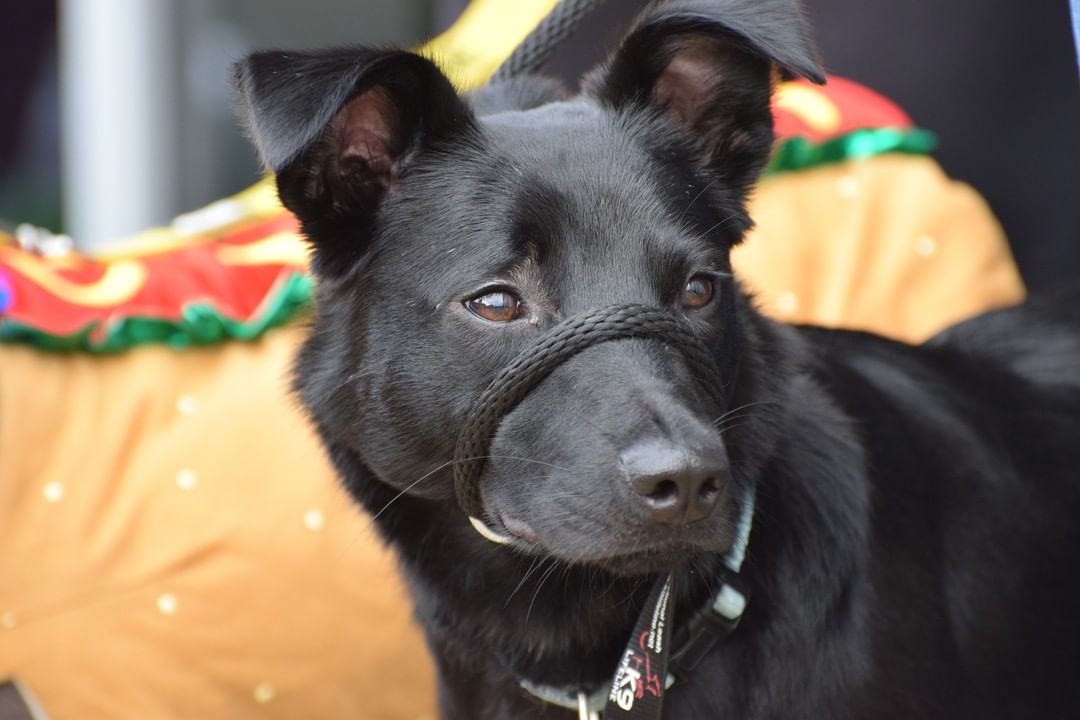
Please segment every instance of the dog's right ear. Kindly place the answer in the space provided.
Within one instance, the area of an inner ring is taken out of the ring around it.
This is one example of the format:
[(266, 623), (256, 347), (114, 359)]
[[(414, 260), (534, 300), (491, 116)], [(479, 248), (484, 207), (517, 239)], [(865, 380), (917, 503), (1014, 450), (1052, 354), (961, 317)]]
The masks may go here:
[(586, 91), (613, 109), (625, 112), (643, 111), (664, 116), (699, 142), (697, 156), (728, 185), (744, 194), (764, 167), (773, 146), (773, 123), (770, 102), (775, 77), (800, 75), (816, 82), (824, 82), (824, 75), (816, 61), (816, 53), (797, 0), (656, 0), (647, 7), (614, 54), (587, 78)]
[(473, 117), (448, 80), (431, 61), (406, 51), (359, 48), (305, 52), (258, 52), (235, 65), (235, 88), (240, 114), (265, 166), (276, 173), (279, 194), (284, 205), (295, 213), (314, 246), (313, 269), (323, 277), (347, 272), (366, 249), (383, 200), (402, 174), (421, 152), (445, 144), (473, 127)]

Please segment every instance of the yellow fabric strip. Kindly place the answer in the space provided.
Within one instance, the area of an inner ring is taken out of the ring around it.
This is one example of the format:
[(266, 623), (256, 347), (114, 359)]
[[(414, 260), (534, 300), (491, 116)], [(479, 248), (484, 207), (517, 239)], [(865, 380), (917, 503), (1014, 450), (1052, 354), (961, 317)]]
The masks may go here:
[(482, 85), (540, 21), (558, 4), (558, 0), (473, 0), (455, 23), (447, 31), (430, 41), (420, 49), (421, 53), (436, 62), (460, 90), (468, 90)]

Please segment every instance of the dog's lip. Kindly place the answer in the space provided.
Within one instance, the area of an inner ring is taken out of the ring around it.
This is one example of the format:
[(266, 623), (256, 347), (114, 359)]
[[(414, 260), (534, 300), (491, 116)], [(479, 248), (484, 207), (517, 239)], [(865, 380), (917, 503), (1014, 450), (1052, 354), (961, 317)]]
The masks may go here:
[(596, 565), (616, 574), (633, 576), (666, 572), (689, 562), (704, 551), (699, 548), (679, 543), (662, 543), (632, 552), (615, 554), (590, 560), (590, 564)]
[(651, 542), (628, 549), (623, 548), (607, 553), (583, 556), (581, 561), (591, 564), (612, 567), (631, 567), (639, 565), (654, 569), (664, 569), (677, 564), (681, 564), (696, 556), (721, 556), (730, 550), (730, 542), (713, 534), (706, 538), (683, 534), (674, 534), (668, 537), (658, 538)]
[(525, 522), (512, 517), (501, 511), (497, 513), (499, 521), (503, 528), (511, 535), (532, 544), (540, 544), (539, 535)]

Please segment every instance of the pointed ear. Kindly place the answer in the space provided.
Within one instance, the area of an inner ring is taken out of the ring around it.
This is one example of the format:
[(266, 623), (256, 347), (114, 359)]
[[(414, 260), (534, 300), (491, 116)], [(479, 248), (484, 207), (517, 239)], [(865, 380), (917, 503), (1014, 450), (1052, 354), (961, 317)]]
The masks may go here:
[(473, 118), (445, 76), (429, 60), (405, 51), (359, 48), (305, 52), (258, 52), (235, 65), (235, 93), (240, 114), (265, 166), (276, 173), (279, 193), (284, 205), (295, 213), (314, 248), (313, 269), (322, 276), (345, 273), (366, 250), (385, 197), (408, 168), (424, 152), (441, 146), (473, 128)]
[(637, 21), (614, 55), (588, 78), (585, 89), (612, 108), (660, 111), (695, 137), (708, 168), (743, 192), (754, 182), (769, 157), (773, 140), (770, 100), (776, 75), (800, 75), (820, 84), (826, 78), (815, 59), (816, 53), (796, 0), (675, 0), (653, 4)]

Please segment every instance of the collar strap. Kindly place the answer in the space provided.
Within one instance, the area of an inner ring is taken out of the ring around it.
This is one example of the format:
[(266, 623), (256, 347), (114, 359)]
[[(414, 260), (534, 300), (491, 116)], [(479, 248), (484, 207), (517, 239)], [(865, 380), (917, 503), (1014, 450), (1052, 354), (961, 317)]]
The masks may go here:
[(745, 560), (753, 524), (753, 520), (756, 507), (756, 482), (751, 480), (744, 494), (735, 540), (724, 558), (725, 566), (734, 574), (740, 573)]
[(591, 720), (590, 716), (597, 715), (602, 712), (607, 701), (609, 691), (607, 686), (603, 686), (591, 693), (581, 689), (565, 688), (536, 684), (526, 680), (522, 680), (519, 685), (530, 694), (546, 703), (569, 710), (577, 711), (584, 720)]
[[(681, 678), (685, 678), (716, 645), (724, 640), (736, 629), (749, 602), (749, 591), (739, 574), (745, 559), (756, 505), (756, 486), (751, 484), (744, 497), (735, 541), (723, 559), (726, 571), (720, 589), (710, 597), (710, 601), (693, 615), (680, 635), (676, 636), (677, 645), (674, 649), (665, 683), (665, 689), (669, 689)], [(538, 684), (523, 679), (519, 685), (527, 692), (542, 701), (565, 709), (578, 711), (580, 720), (597, 720), (609, 697), (609, 686), (603, 686), (591, 693), (576, 687), (557, 687)]]

